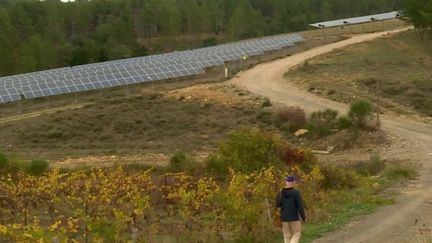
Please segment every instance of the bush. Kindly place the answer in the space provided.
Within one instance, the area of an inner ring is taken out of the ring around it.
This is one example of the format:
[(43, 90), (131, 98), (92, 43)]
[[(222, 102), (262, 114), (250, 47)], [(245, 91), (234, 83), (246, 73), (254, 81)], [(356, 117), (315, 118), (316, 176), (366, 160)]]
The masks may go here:
[(220, 144), (217, 152), (209, 156), (207, 163), (207, 168), (210, 173), (223, 177), (228, 174), (229, 168), (233, 169), (240, 172), (250, 172), (261, 169), (270, 165), (280, 165), (281, 162), (279, 158), (278, 153), (281, 142), (280, 137), (271, 132), (266, 132), (255, 129), (251, 129), (243, 128), (243, 129), (229, 133), (228, 139)]
[(360, 162), (354, 165), (353, 168), (355, 171), (363, 175), (377, 175), (384, 170), (385, 166), (385, 165), (384, 161), (380, 158), (379, 154), (375, 154), (371, 156), (369, 161)]
[(416, 179), (418, 175), (417, 170), (413, 167), (409, 165), (403, 165), (399, 164), (401, 165), (391, 165), (386, 168), (382, 173), (382, 177), (386, 178), (387, 179), (396, 181), (399, 180), (404, 180), (406, 179), (411, 180)]
[(170, 159), (170, 160), (168, 168), (173, 171), (179, 172), (180, 171), (184, 171), (193, 170), (193, 168), (195, 164), (194, 160), (183, 151), (177, 151)]
[(281, 127), (285, 125), (287, 125), (288, 129), (290, 132), (294, 132), (298, 130), (307, 126), (307, 122), (306, 115), (305, 111), (299, 107), (291, 107), (285, 109), (278, 112), (275, 118), (275, 124), (277, 127)]
[(346, 116), (341, 116), (343, 117), (339, 117), (337, 121), (337, 127), (340, 129), (347, 129), (353, 126), (352, 122), (350, 118)]
[(217, 44), (217, 39), (214, 37), (210, 37), (203, 40), (203, 47), (207, 47), (217, 45), (218, 43)]
[(28, 164), (26, 168), (25, 168), (27, 173), (34, 176), (40, 176), (42, 175), (48, 170), (49, 166), (47, 161), (43, 160), (36, 159), (34, 160), (33, 160)]
[(262, 110), (260, 110), (256, 112), (256, 119), (257, 119), (262, 122), (266, 124), (267, 124), (271, 125), (272, 121), (271, 116), (272, 118), (272, 116), (271, 112), (266, 111)]
[(12, 160), (9, 158), (4, 154), (0, 152), (0, 174), (3, 173), (11, 173), (9, 174), (15, 173), (22, 169), (22, 168), (21, 164), (14, 160)]
[(367, 122), (370, 118), (372, 115), (372, 107), (370, 103), (366, 101), (358, 101), (356, 102), (351, 104), (350, 109), (348, 115), (351, 119), (354, 125), (355, 125), (360, 128), (364, 128), (365, 127)]
[(362, 183), (366, 183), (365, 178), (354, 171), (349, 169), (335, 166), (325, 166), (321, 168), (321, 172), (324, 176), (324, 180), (322, 182), (322, 187), (326, 189), (345, 188), (351, 189), (358, 187), (362, 185)]
[(0, 171), (3, 171), (8, 169), (9, 165), (9, 161), (5, 154), (4, 154), (0, 152)]
[(331, 129), (337, 126), (337, 122), (336, 119), (338, 115), (338, 111), (330, 109), (326, 109), (325, 111), (319, 111), (312, 113), (309, 119), (309, 122), (308, 129), (311, 133), (311, 134), (316, 136), (319, 138), (329, 135), (331, 133)]
[(271, 107), (272, 105), (271, 101), (267, 98), (265, 98), (262, 104), (262, 107)]
[(285, 144), (287, 145), (281, 146), (279, 155), (282, 162), (289, 166), (298, 166), (302, 171), (306, 173), (310, 172), (317, 163), (317, 158), (311, 153), (307, 151), (296, 148), (294, 148), (288, 144)]
[(64, 137), (63, 131), (60, 130), (56, 128), (55, 128), (48, 131), (47, 136), (47, 138), (52, 139), (59, 139), (63, 137)]

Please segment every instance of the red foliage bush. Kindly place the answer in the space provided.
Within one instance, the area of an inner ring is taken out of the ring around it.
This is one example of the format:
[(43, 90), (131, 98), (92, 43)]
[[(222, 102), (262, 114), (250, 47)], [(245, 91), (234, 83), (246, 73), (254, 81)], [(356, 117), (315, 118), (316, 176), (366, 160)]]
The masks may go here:
[(299, 149), (291, 147), (290, 145), (285, 145), (281, 147), (280, 152), (280, 159), (288, 165), (290, 166), (293, 165), (299, 165), (303, 164), (306, 160), (306, 154), (302, 151), (299, 150)]

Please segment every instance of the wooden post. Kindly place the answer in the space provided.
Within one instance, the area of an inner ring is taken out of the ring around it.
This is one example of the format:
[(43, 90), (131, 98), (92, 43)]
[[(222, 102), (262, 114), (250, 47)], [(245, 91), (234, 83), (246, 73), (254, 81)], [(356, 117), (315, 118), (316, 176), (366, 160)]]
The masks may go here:
[(376, 120), (376, 130), (380, 130), (381, 126), (380, 117), (380, 77), (379, 73), (378, 64), (376, 64), (377, 76), (376, 93), (377, 99), (377, 103)]
[(22, 99), (18, 100), (18, 113), (21, 114), (22, 114), (21, 100)]

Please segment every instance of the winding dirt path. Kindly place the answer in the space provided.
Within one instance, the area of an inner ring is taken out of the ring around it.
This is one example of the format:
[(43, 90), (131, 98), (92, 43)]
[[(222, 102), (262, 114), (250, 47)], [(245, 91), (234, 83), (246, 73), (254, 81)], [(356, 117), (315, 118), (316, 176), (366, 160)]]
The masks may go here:
[[(401, 195), (396, 198), (395, 204), (381, 208), (373, 214), (357, 218), (354, 222), (316, 241), (319, 242), (421, 242), (432, 239), (432, 175), (432, 148), (432, 125), (390, 115), (382, 115), (383, 129), (388, 133), (401, 139), (401, 141), (385, 152), (387, 156), (413, 160), (421, 165), (420, 179), (409, 184), (405, 187)], [(265, 96), (274, 102), (285, 104), (291, 106), (299, 106), (310, 112), (326, 108), (336, 109), (345, 113), (348, 109), (346, 104), (339, 103), (319, 97), (302, 90), (291, 84), (283, 78), (284, 73), (289, 69), (301, 64), (311, 58), (330, 52), (335, 49), (358, 43), (369, 41), (381, 37), (390, 36), (395, 33), (408, 30), (404, 28), (399, 30), (359, 35), (346, 40), (318, 47), (275, 61), (259, 65), (234, 77), (230, 82), (257, 94)]]

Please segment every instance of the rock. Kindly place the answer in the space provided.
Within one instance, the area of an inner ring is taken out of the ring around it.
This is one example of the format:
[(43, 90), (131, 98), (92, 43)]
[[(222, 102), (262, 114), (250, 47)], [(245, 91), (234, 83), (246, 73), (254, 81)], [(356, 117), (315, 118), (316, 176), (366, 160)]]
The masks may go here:
[(330, 154), (330, 152), (328, 151), (314, 150), (312, 150), (311, 153), (316, 154)]
[(302, 136), (310, 132), (306, 129), (301, 129), (297, 131), (293, 134), (297, 137)]

